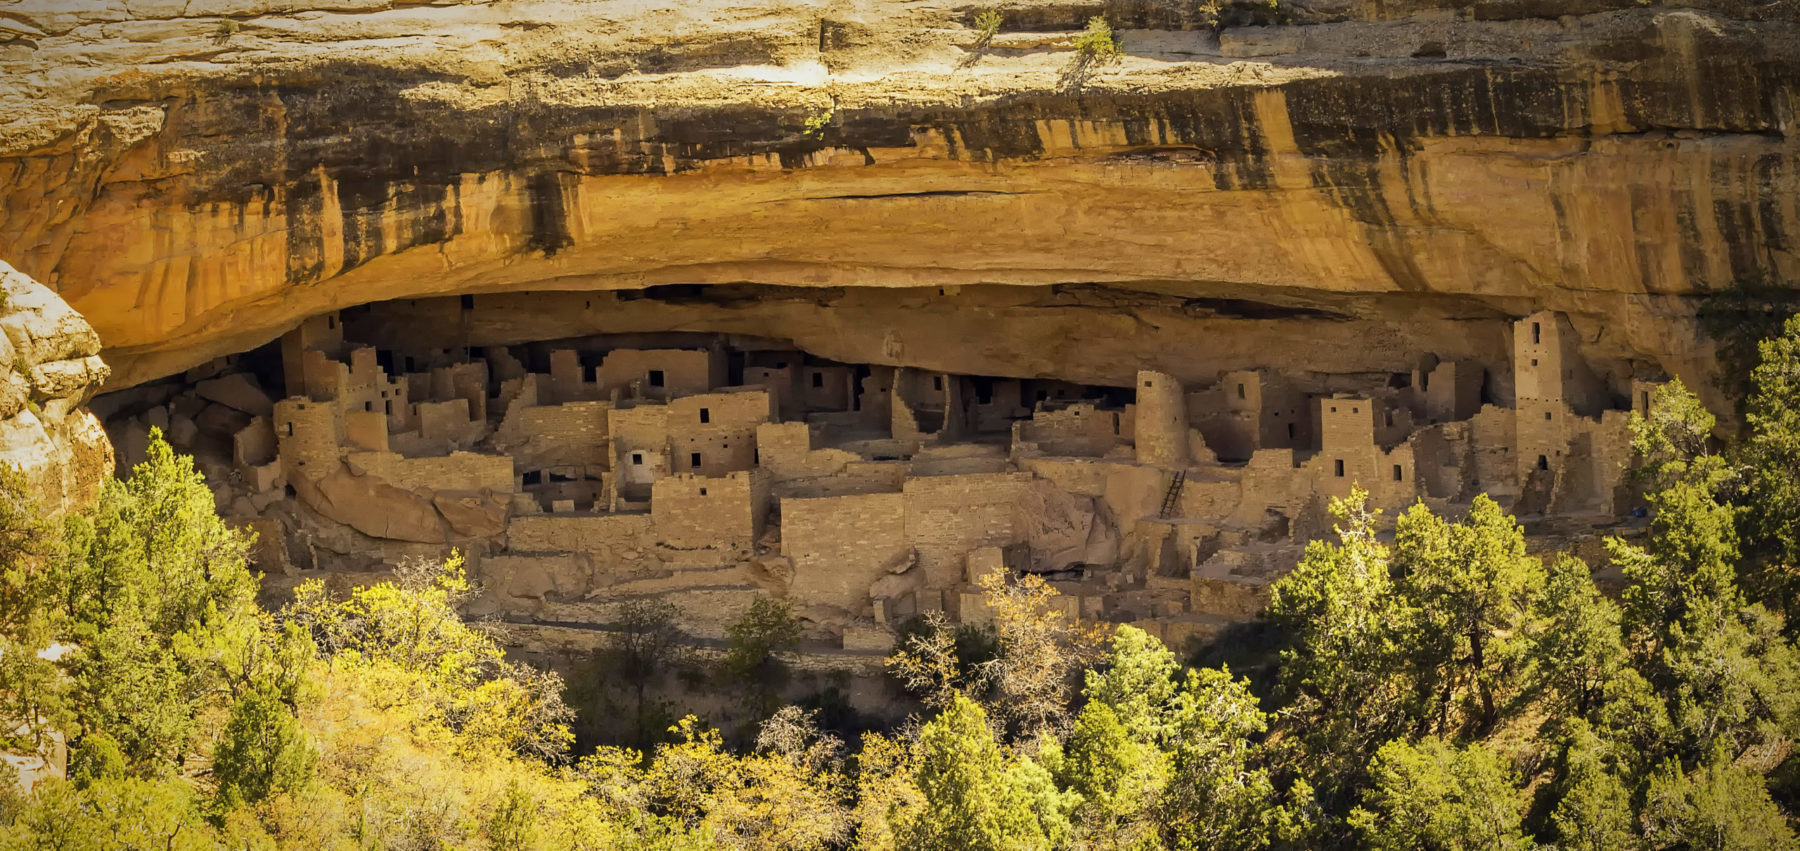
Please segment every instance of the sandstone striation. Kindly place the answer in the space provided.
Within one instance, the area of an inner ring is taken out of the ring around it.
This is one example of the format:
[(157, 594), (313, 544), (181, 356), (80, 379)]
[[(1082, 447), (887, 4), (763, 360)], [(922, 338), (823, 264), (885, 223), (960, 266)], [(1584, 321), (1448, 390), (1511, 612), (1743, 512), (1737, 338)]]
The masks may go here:
[[(374, 301), (431, 295), (755, 284), (866, 310), (848, 316), (756, 304), (696, 306), (652, 330), (695, 330), (793, 320), (762, 334), (815, 340), (842, 360), (1024, 377), (1081, 371), (1084, 379), (1129, 385), (1142, 352), (1086, 357), (1138, 332), (1164, 353), (1158, 366), (1191, 381), (1252, 364), (1239, 345), (1167, 345), (1163, 337), (1257, 339), (1257, 350), (1353, 370), (1404, 371), (1423, 352), (1505, 344), (1486, 328), (1546, 307), (1566, 314), (1596, 367), (1621, 382), (1643, 363), (1705, 388), (1709, 348), (1692, 325), (1695, 298), (1758, 271), (1794, 277), (1800, 207), (1800, 44), (1791, 3), (1650, 7), (1606, 0), (1577, 4), (1288, 2), (1232, 8), (1216, 34), (1185, 3), (1007, 1), (1000, 32), (984, 40), (967, 5), (839, 0), (648, 5), (611, 0), (509, 0), (421, 5), (373, 0), (13, 0), (0, 8), (0, 252), (59, 291), (99, 330), (122, 387), (272, 341), (306, 317)], [(967, 317), (994, 309), (998, 328), (986, 342), (906, 328), (908, 308), (924, 302)], [(1112, 18), (1126, 54), (1115, 63), (1084, 62), (1069, 37), (1094, 13)], [(1059, 316), (1054, 336), (1029, 326)]]

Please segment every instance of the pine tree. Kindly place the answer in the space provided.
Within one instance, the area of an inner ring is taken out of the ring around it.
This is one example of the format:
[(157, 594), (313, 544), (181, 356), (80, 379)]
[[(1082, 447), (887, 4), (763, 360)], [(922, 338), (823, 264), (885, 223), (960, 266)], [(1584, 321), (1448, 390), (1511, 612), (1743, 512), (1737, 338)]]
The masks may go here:
[(1014, 765), (994, 737), (985, 711), (973, 701), (959, 694), (944, 711), (921, 729), (916, 779), (924, 804), (900, 832), (899, 848), (930, 851), (1048, 848), (1049, 840), (1032, 806), (1032, 797), (1016, 773)]
[(1572, 721), (1564, 738), (1558, 781), (1560, 791), (1557, 803), (1551, 815), (1551, 825), (1559, 841), (1559, 847), (1568, 851), (1623, 851), (1642, 847), (1643, 843), (1634, 833), (1630, 792), (1619, 774), (1620, 766), (1611, 746), (1594, 733), (1585, 722)]
[(1643, 833), (1656, 848), (1681, 848), (1696, 851), (1754, 851), (1796, 848), (1800, 843), (1786, 819), (1769, 796), (1764, 779), (1753, 771), (1733, 764), (1724, 751), (1715, 749), (1695, 772), (1687, 773), (1672, 759), (1657, 769), (1648, 782), (1641, 818)]
[(65, 552), (50, 581), (70, 637), (82, 647), (72, 660), (75, 705), (83, 728), (112, 733), (130, 762), (144, 768), (169, 767), (183, 756), (196, 729), (196, 715), (224, 689), (226, 645), (247, 631), (255, 634), (254, 579), (245, 562), (250, 540), (217, 517), (212, 494), (188, 457), (177, 455), (154, 429), (145, 460), (126, 481), (108, 480), (92, 512), (68, 523)]
[(1375, 513), (1366, 508), (1367, 493), (1358, 488), (1348, 500), (1333, 500), (1331, 508), (1339, 520), (1337, 545), (1318, 540), (1309, 543), (1298, 566), (1274, 584), (1266, 616), (1287, 636), (1288, 646), (1281, 653), (1280, 682), (1290, 702), (1286, 711), (1302, 739), (1302, 758), (1326, 801), (1340, 801), (1358, 782), (1369, 757), (1380, 743), (1405, 734), (1416, 726), (1419, 713), (1418, 689), (1409, 672), (1407, 654), (1395, 637), (1410, 633), (1419, 614), (1394, 592), (1390, 574), (1390, 551), (1375, 539)]
[(235, 702), (213, 758), (213, 774), (218, 787), (219, 808), (223, 811), (248, 803), (256, 803), (274, 794), (298, 789), (310, 781), (316, 757), (313, 747), (290, 709), (275, 697), (260, 691), (252, 691)]
[(1451, 714), (1466, 697), (1477, 702), (1471, 715), (1474, 730), (1486, 730), (1499, 718), (1498, 700), (1515, 673), (1510, 659), (1514, 654), (1507, 638), (1522, 625), (1529, 601), (1543, 589), (1544, 575), (1538, 560), (1527, 556), (1522, 528), (1485, 494), (1476, 497), (1465, 520), (1451, 524), (1433, 515), (1422, 503), (1414, 505), (1397, 521), (1393, 562), (1399, 577), (1396, 585), (1419, 614), (1417, 625), (1404, 639), (1420, 684), (1436, 692), (1431, 698), (1440, 731), (1449, 732)]
[(1533, 847), (1521, 832), (1521, 797), (1515, 789), (1513, 776), (1496, 755), (1478, 743), (1460, 749), (1435, 738), (1427, 738), (1415, 745), (1397, 740), (1382, 746), (1371, 766), (1372, 785), (1364, 792), (1363, 805), (1351, 813), (1350, 821), (1367, 848), (1389, 851), (1499, 851)]
[(1750, 374), (1751, 391), (1745, 401), (1746, 436), (1733, 457), (1742, 473), (1740, 504), (1744, 507), (1737, 517), (1747, 559), (1749, 590), (1783, 609), (1793, 630), (1800, 610), (1800, 315), (1789, 318), (1780, 334), (1759, 344), (1760, 363)]

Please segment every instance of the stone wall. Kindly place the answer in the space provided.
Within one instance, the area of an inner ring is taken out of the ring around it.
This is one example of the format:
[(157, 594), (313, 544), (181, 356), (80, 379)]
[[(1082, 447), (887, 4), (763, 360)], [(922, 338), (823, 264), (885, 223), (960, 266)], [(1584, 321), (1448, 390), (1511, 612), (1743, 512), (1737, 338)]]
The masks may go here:
[(509, 405), (502, 423), (495, 433), (495, 448), (510, 455), (521, 470), (534, 470), (552, 467), (590, 467), (600, 471), (611, 467), (613, 452), (607, 427), (611, 405), (606, 402), (589, 401), (550, 405)]
[(674, 349), (642, 350), (624, 349), (607, 353), (597, 371), (597, 379), (603, 393), (628, 390), (635, 386), (645, 396), (655, 398), (704, 393), (724, 383), (722, 362), (717, 352)]
[(650, 514), (614, 514), (587, 516), (561, 515), (543, 515), (516, 517), (508, 525), (507, 534), (508, 550), (514, 553), (548, 553), (571, 552), (587, 554), (599, 562), (628, 559), (631, 552), (640, 556), (655, 544), (655, 525)]
[(1140, 463), (1163, 466), (1186, 467), (1190, 462), (1189, 430), (1185, 396), (1180, 381), (1170, 375), (1153, 371), (1139, 371), (1136, 383), (1136, 440), (1137, 458)]
[(757, 388), (737, 392), (700, 394), (670, 400), (666, 409), (672, 469), (709, 476), (719, 476), (730, 472), (748, 470), (757, 464), (757, 427), (773, 417), (772, 399), (765, 389)]
[(1003, 546), (1015, 542), (1014, 506), (1031, 477), (1029, 473), (997, 473), (991, 474), (955, 475), (908, 479), (903, 486), (907, 544), (915, 549), (929, 588), (948, 588), (960, 581), (964, 567), (964, 554), (979, 546)]
[(793, 578), (788, 592), (803, 604), (830, 606), (858, 615), (868, 607), (870, 585), (904, 563), (909, 550), (907, 497), (898, 492), (813, 498), (790, 498), (781, 500), (782, 554), (793, 560)]
[(715, 549), (747, 555), (761, 531), (762, 517), (768, 491), (758, 475), (750, 472), (737, 472), (715, 477), (682, 473), (658, 479), (653, 486), (651, 503), (656, 535), (661, 543), (677, 549)]
[(276, 403), (273, 423), (279, 446), (280, 457), (287, 478), (291, 483), (301, 477), (314, 478), (325, 475), (338, 466), (342, 442), (339, 417), (333, 403), (291, 398)]
[(1123, 443), (1123, 411), (1101, 409), (1091, 403), (1075, 403), (1059, 408), (1038, 408), (1029, 420), (1013, 424), (1015, 441), (1021, 440), (1036, 444), (1040, 452), (1051, 455), (1100, 457)]

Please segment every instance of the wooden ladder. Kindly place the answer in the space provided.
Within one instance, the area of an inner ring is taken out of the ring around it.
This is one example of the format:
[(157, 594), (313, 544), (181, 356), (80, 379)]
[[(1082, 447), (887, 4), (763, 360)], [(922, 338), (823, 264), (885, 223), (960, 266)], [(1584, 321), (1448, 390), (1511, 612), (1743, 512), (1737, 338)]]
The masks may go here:
[(1176, 471), (1171, 481), (1162, 504), (1159, 516), (1165, 519), (1171, 517), (1178, 506), (1180, 497), (1185, 483), (1186, 469)]

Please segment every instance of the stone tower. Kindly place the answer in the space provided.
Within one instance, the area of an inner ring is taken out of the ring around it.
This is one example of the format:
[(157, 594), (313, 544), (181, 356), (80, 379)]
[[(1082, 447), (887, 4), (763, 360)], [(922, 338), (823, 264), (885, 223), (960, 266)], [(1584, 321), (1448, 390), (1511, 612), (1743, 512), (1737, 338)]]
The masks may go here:
[(1514, 326), (1514, 360), (1517, 456), (1520, 486), (1524, 486), (1532, 474), (1558, 470), (1569, 441), (1572, 416), (1595, 416), (1604, 406), (1604, 397), (1595, 378), (1581, 357), (1573, 328), (1561, 314), (1542, 310), (1517, 321)]
[(1185, 395), (1181, 383), (1169, 374), (1146, 370), (1138, 372), (1136, 386), (1136, 458), (1139, 463), (1169, 467), (1186, 467), (1191, 457)]

